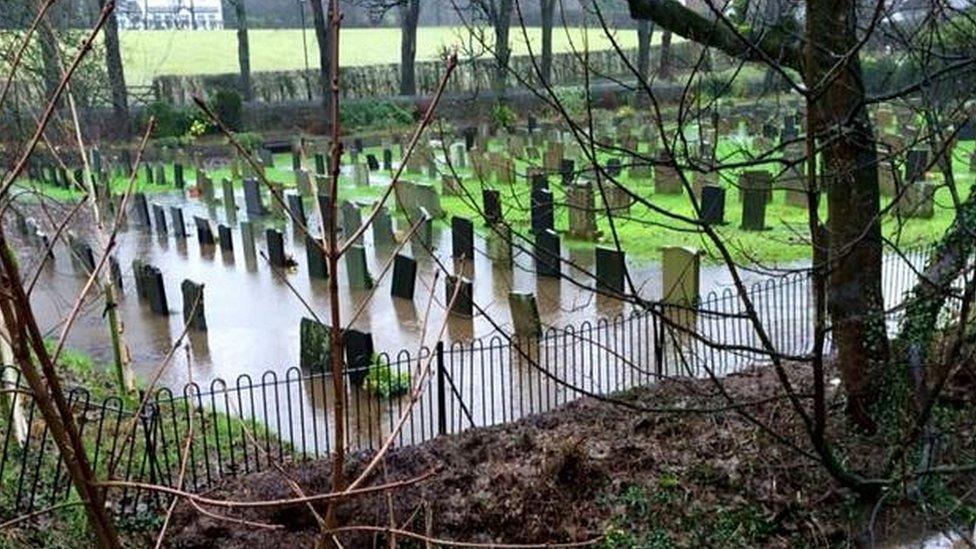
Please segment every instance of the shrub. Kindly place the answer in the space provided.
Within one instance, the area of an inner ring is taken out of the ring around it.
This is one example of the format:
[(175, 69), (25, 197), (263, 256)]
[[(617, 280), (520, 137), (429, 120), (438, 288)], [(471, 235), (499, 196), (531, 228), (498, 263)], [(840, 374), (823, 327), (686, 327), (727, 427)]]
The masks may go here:
[(235, 139), (239, 142), (244, 149), (252, 152), (256, 151), (263, 146), (264, 141), (262, 136), (258, 133), (252, 132), (241, 132), (234, 134)]
[(378, 363), (374, 360), (374, 365), (369, 370), (364, 380), (363, 387), (367, 393), (378, 396), (382, 398), (388, 398), (400, 396), (407, 393), (410, 388), (410, 376), (408, 372), (399, 372), (394, 374), (389, 365)]
[(161, 138), (172, 137), (180, 137), (187, 134), (194, 119), (193, 114), (189, 109), (176, 107), (166, 102), (160, 101), (155, 101), (148, 106), (143, 124), (147, 123), (150, 117), (154, 117), (156, 121), (153, 137)]
[(365, 100), (340, 104), (340, 118), (343, 126), (350, 129), (383, 128), (391, 126), (400, 126), (410, 124), (415, 120), (413, 112), (388, 101)]
[(223, 88), (216, 91), (211, 99), (211, 107), (219, 119), (232, 131), (238, 131), (242, 129), (242, 96), (237, 92), (230, 89)]
[(491, 115), (492, 123), (494, 127), (499, 129), (503, 128), (508, 129), (514, 126), (517, 120), (517, 114), (511, 108), (504, 104), (499, 103), (492, 108)]

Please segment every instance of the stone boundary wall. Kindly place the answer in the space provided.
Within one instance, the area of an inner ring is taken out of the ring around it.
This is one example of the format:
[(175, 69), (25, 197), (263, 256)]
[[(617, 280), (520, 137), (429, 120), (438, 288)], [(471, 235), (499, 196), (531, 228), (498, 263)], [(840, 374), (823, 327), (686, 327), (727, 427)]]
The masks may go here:
[[(308, 71), (297, 71), (252, 72), (255, 101), (267, 103), (307, 101), (310, 89), (313, 100), (321, 97), (318, 70)], [(207, 75), (166, 75), (157, 77), (152, 84), (155, 99), (177, 105), (191, 105), (193, 95), (208, 96), (220, 88), (237, 88), (239, 77), (237, 73)], [(390, 97), (399, 96), (400, 64), (386, 64), (346, 68), (342, 70), (342, 93), (345, 98)], [(461, 61), (447, 87), (447, 93), (467, 93), (490, 90), (494, 60), (489, 58)], [(590, 80), (611, 77), (634, 77), (627, 65), (616, 51), (589, 52)], [(554, 54), (552, 73), (552, 85), (561, 86), (581, 84), (585, 81), (585, 65), (574, 53)], [(430, 95), (435, 91), (444, 69), (444, 63), (437, 61), (416, 63), (416, 76), (418, 96)], [(516, 56), (511, 59), (512, 71), (509, 75), (509, 86), (513, 88), (538, 85), (532, 57)], [(675, 68), (690, 67), (697, 61), (698, 46), (688, 42), (672, 43), (672, 52)], [(713, 68), (719, 68), (729, 63), (713, 54)], [(654, 46), (651, 52), (652, 65), (659, 61), (659, 46)], [(631, 63), (636, 63), (636, 49), (624, 51)], [(522, 83), (516, 79), (515, 74), (527, 81)]]

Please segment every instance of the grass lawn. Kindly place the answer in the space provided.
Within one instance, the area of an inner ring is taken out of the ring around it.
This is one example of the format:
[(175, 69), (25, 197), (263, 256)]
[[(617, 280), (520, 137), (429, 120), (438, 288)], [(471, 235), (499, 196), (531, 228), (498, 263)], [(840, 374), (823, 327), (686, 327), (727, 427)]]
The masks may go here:
[[(120, 31), (120, 40), (128, 85), (149, 85), (155, 76), (170, 74), (192, 75), (197, 74), (232, 73), (239, 71), (235, 30), (205, 31), (161, 30), (157, 31)], [(304, 69), (302, 29), (249, 30), (252, 71), (274, 71)], [(343, 28), (340, 53), (342, 66), (356, 66), (398, 63), (400, 58), (400, 30), (395, 28)], [(469, 51), (481, 52), (481, 48), (464, 27), (425, 27), (418, 31), (417, 61), (436, 60), (445, 49), (457, 46), (463, 57)], [(589, 49), (593, 51), (611, 49), (610, 41), (602, 29), (558, 28), (554, 32), (553, 47), (555, 54), (584, 48), (584, 37), (588, 39)], [(512, 27), (511, 38), (513, 55), (525, 55), (529, 48), (520, 28)], [(306, 34), (309, 66), (318, 68), (318, 56), (314, 30), (309, 28)], [(615, 39), (623, 48), (634, 48), (637, 44), (636, 30), (618, 30)], [(541, 51), (540, 28), (527, 28), (529, 41), (535, 54)], [(653, 39), (657, 43), (661, 36), (658, 32)]]
[[(806, 209), (785, 204), (785, 191), (777, 190), (766, 212), (766, 231), (748, 232), (740, 230), (742, 208), (737, 189), (730, 184), (737, 182), (738, 170), (723, 170), (719, 177), (727, 189), (725, 224), (717, 228), (738, 260), (747, 263), (784, 262), (809, 258)], [(717, 262), (719, 258), (705, 236), (687, 224), (673, 220), (643, 204), (633, 204), (629, 214), (614, 218), (616, 230), (623, 248), (631, 259), (659, 259), (661, 247), (675, 245), (696, 247), (704, 250), (706, 261)], [(935, 216), (930, 219), (904, 219), (900, 226), (892, 214), (884, 220), (885, 234), (907, 246), (939, 239), (954, 217), (948, 188), (940, 188), (936, 194)], [(529, 237), (530, 214), (528, 210), (530, 187), (523, 175), (511, 186), (502, 186), (494, 181), (484, 181), (484, 186), (501, 190), (504, 217), (517, 232)], [(476, 219), (481, 205), (482, 182), (468, 169), (459, 171), (470, 197), (441, 196), (441, 204), (449, 216), (437, 222), (449, 226), (450, 216), (455, 215)], [(665, 211), (692, 216), (691, 202), (683, 195), (656, 195), (652, 179), (633, 180), (625, 169), (620, 180), (628, 189)], [(372, 175), (372, 186), (357, 187), (350, 176), (340, 178), (340, 200), (372, 201), (382, 194), (388, 174), (380, 173)], [(969, 172), (967, 159), (974, 147), (973, 141), (958, 144), (955, 154), (954, 170), (963, 196), (967, 195), (976, 175)], [(293, 187), (295, 182), (289, 153), (275, 156), (275, 167), (265, 170), (269, 179)], [(556, 177), (550, 177), (550, 185), (556, 206), (555, 223), (557, 232), (568, 230), (568, 216), (564, 194)], [(609, 223), (602, 210), (597, 213), (598, 227), (603, 236), (597, 243), (563, 237), (563, 247), (590, 248), (595, 244), (613, 245)], [(718, 157), (728, 164), (741, 160), (751, 147), (750, 143), (737, 143), (724, 138), (719, 144)], [(80, 192), (29, 182), (40, 192), (60, 200), (78, 199)], [(168, 185), (149, 185), (140, 178), (135, 190), (148, 193), (172, 191), (173, 174), (170, 166), (167, 177)], [(230, 177), (230, 169), (222, 168), (209, 172), (215, 183), (215, 193), (219, 200), (221, 178)], [(440, 181), (427, 179), (426, 174), (407, 174), (402, 179), (430, 183), (440, 188)], [(524, 174), (527, 167), (542, 162), (538, 160), (517, 160), (516, 169), (519, 174)], [(119, 178), (112, 183), (117, 192), (124, 191), (127, 181)], [(185, 169), (188, 187), (196, 179), (191, 167)], [(825, 199), (821, 200), (821, 219), (827, 219)], [(476, 229), (484, 234), (489, 230), (476, 221)], [(502, 142), (494, 141), (489, 146), (500, 151)], [(595, 189), (596, 207), (601, 208), (599, 191)], [(767, 166), (773, 174), (781, 168), (777, 164)], [(367, 149), (381, 158), (381, 149)], [(892, 199), (883, 196), (883, 205)], [(393, 212), (392, 200), (386, 205)], [(309, 201), (305, 210), (311, 211)]]

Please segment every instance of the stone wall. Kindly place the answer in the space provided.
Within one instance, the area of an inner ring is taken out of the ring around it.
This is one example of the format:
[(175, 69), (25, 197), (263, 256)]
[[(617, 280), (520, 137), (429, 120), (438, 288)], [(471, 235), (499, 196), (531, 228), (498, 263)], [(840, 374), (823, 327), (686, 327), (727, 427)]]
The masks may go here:
[[(256, 101), (274, 103), (308, 100), (310, 90), (313, 100), (321, 97), (318, 71), (277, 71), (252, 73), (252, 80)], [(399, 95), (399, 64), (388, 64), (346, 68), (342, 69), (342, 92), (345, 98), (390, 97)], [(224, 74), (156, 77), (153, 84), (156, 99), (179, 105), (192, 104), (193, 95), (207, 96), (221, 88), (237, 88), (238, 74)], [(485, 58), (461, 62), (447, 87), (447, 93), (466, 93), (490, 90), (494, 59)], [(618, 54), (612, 51), (589, 52), (590, 80), (596, 80), (609, 77), (632, 77), (632, 73)], [(552, 71), (554, 85), (561, 86), (580, 84), (585, 81), (585, 65), (574, 53), (554, 55)], [(434, 92), (443, 73), (444, 62), (417, 62), (416, 69), (418, 95), (428, 95)], [(532, 58), (525, 56), (518, 56), (511, 59), (512, 70), (509, 76), (509, 84), (512, 88), (538, 85)], [(697, 59), (694, 45), (687, 42), (680, 42), (671, 46), (676, 67), (689, 66)], [(625, 51), (630, 62), (635, 62), (636, 50)], [(658, 47), (652, 49), (652, 61), (659, 59)], [(712, 68), (720, 68), (728, 62), (715, 60)]]

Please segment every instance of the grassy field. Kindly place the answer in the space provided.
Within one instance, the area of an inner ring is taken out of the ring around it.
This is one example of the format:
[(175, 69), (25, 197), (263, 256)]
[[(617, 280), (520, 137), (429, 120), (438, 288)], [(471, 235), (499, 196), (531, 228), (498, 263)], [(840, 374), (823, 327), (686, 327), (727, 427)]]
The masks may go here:
[[(159, 31), (121, 31), (120, 36), (128, 85), (149, 85), (155, 76), (167, 74), (198, 74), (231, 73), (238, 71), (236, 30), (206, 31), (163, 30)], [(252, 71), (292, 70), (304, 68), (302, 29), (249, 30)], [(341, 60), (342, 66), (357, 66), (400, 62), (400, 30), (395, 28), (355, 28), (342, 30)], [(435, 60), (447, 48), (458, 47), (462, 57), (472, 51), (481, 52), (482, 48), (464, 27), (426, 27), (418, 31), (417, 60), (422, 61)], [(590, 50), (604, 50), (613, 47), (602, 29), (560, 28), (554, 32), (553, 49), (557, 53), (581, 49), (587, 44)], [(528, 28), (528, 42), (520, 28), (513, 28), (511, 38), (514, 55), (526, 54), (530, 44), (534, 53), (540, 52), (540, 28)], [(309, 66), (318, 68), (318, 57), (314, 31), (310, 27), (306, 33)], [(637, 39), (635, 30), (619, 30), (614, 39), (624, 48), (636, 47)], [(655, 43), (661, 35), (655, 34)]]
[[(785, 204), (785, 191), (776, 191), (766, 211), (767, 231), (751, 232), (739, 230), (742, 208), (736, 188), (730, 185), (737, 181), (738, 171), (722, 171), (720, 178), (727, 190), (725, 224), (718, 228), (736, 259), (746, 263), (771, 263), (807, 259), (810, 253), (805, 209)], [(623, 248), (634, 259), (658, 259), (663, 246), (682, 245), (703, 249), (706, 261), (717, 262), (718, 257), (705, 237), (690, 226), (670, 219), (642, 204), (635, 204), (628, 215), (615, 218), (615, 227)], [(940, 188), (936, 195), (935, 216), (930, 219), (906, 219), (900, 227), (893, 215), (884, 220), (885, 234), (906, 245), (935, 241), (951, 223), (954, 215), (948, 189)], [(523, 175), (510, 188), (487, 180), (487, 186), (501, 190), (505, 218), (516, 232), (529, 236), (529, 185)], [(631, 179), (625, 170), (621, 182), (638, 195), (666, 211), (692, 216), (690, 201), (684, 195), (659, 195), (654, 193), (652, 179)], [(340, 199), (370, 201), (382, 195), (386, 173), (374, 175), (371, 187), (357, 187), (349, 176), (341, 178)], [(961, 194), (967, 195), (976, 175), (969, 172), (967, 159), (975, 143), (967, 140), (956, 148), (954, 167)], [(449, 218), (439, 221), (448, 229), (450, 215), (474, 218), (479, 216), (468, 197), (442, 196), (441, 202)], [(281, 182), (287, 187), (295, 186), (289, 154), (275, 156), (275, 167), (266, 171), (269, 180)], [(596, 244), (613, 245), (611, 231), (606, 215), (597, 214), (598, 227), (603, 235), (599, 243), (563, 238), (563, 247), (590, 249)], [(568, 229), (568, 215), (561, 186), (553, 176), (549, 182), (556, 202), (555, 223), (558, 232)], [(750, 147), (724, 139), (719, 145), (719, 156), (726, 162), (735, 162)], [(482, 184), (469, 170), (460, 170), (465, 187), (480, 210)], [(39, 191), (59, 199), (72, 199), (81, 196), (78, 192), (38, 184)], [(148, 193), (173, 190), (171, 186), (149, 185), (139, 181), (138, 190)], [(440, 189), (440, 182), (418, 174), (405, 174), (402, 179), (430, 183)], [(219, 179), (230, 176), (229, 169), (218, 169), (210, 172), (219, 190)], [(529, 162), (516, 161), (517, 173), (524, 174)], [(126, 182), (119, 180), (113, 184), (120, 193)], [(187, 169), (188, 186), (194, 181), (193, 171)], [(826, 219), (828, 212), (822, 200), (821, 218)], [(477, 222), (476, 229), (485, 234), (487, 229)], [(379, 148), (366, 151), (381, 156)], [(501, 143), (492, 143), (492, 148), (501, 149)], [(769, 165), (768, 170), (774, 173), (778, 168)], [(886, 205), (891, 199), (883, 196)], [(172, 182), (171, 172), (167, 177)]]

